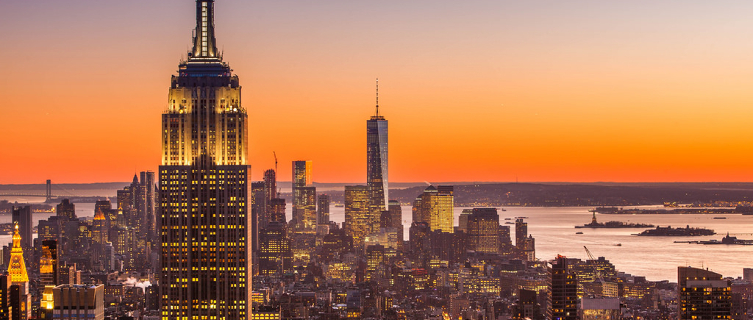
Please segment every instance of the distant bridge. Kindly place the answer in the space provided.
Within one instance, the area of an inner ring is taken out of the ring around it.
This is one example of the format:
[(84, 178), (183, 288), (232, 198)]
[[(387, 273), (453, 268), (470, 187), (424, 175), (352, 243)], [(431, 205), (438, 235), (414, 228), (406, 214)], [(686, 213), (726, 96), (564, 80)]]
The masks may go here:
[(45, 197), (47, 202), (51, 202), (55, 199), (66, 198), (102, 198), (107, 199), (110, 197), (104, 196), (90, 196), (76, 195), (63, 188), (56, 186), (57, 192), (62, 192), (64, 193), (53, 194), (51, 180), (46, 180), (46, 188), (44, 193), (40, 193), (40, 191), (36, 190), (30, 190), (26, 192), (16, 190), (7, 192), (0, 191), (0, 196), (25, 197)]

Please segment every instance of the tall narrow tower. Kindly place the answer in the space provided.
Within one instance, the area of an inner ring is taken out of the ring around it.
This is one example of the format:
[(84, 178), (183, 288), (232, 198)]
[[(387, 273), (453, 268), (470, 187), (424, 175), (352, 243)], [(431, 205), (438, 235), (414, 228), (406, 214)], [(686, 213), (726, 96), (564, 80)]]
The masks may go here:
[(377, 229), (379, 224), (378, 218), (381, 214), (381, 212), (387, 210), (388, 198), (388, 122), (384, 117), (379, 114), (378, 91), (378, 80), (377, 78), (376, 91), (376, 106), (375, 115), (370, 118), (367, 122), (367, 185), (369, 192), (369, 200), (370, 214), (373, 218), (371, 223), (375, 223)]
[(241, 87), (238, 79), (216, 49), (214, 30), (214, 0), (196, 0), (196, 28), (194, 32), (193, 47), (186, 60), (180, 62), (178, 74), (172, 77), (167, 107), (162, 116), (162, 164), (159, 169), (159, 189), (161, 253), (160, 293), (162, 298), (162, 319), (248, 319), (251, 285), (251, 272), (248, 204), (247, 125), (247, 114), (241, 103)]

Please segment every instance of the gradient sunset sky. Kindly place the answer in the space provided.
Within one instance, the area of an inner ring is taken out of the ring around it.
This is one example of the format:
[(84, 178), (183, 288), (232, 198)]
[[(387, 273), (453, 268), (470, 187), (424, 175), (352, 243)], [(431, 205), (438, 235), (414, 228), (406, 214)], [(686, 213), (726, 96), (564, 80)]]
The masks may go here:
[[(273, 150), (280, 160), (278, 180), (290, 181), (291, 160), (313, 160), (313, 181), (363, 183), (366, 176), (366, 121), (374, 112), (374, 78), (380, 78), (380, 111), (389, 121), (390, 181), (397, 181), (625, 181), (753, 181), (753, 1), (281, 1), (217, 0), (215, 16), (218, 46), (242, 82), (243, 105), (249, 113), (252, 180), (260, 180), (263, 171), (274, 166)], [(171, 77), (190, 45), (196, 10), (192, 0), (65, 0), (1, 0), (0, 15), (0, 183), (87, 182), (129, 181), (135, 171), (156, 170), (160, 162), (160, 125)]]

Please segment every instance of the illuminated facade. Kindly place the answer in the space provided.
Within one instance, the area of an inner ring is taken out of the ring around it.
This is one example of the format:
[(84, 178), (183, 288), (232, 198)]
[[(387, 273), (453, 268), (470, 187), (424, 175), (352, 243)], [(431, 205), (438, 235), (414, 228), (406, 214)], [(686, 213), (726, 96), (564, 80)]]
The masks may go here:
[(414, 221), (428, 223), (431, 231), (438, 231), (449, 233), (454, 233), (454, 198), (452, 186), (429, 186), (424, 191), (414, 202), (413, 207), (413, 213)]
[(180, 63), (178, 75), (172, 77), (167, 109), (162, 116), (162, 164), (159, 169), (159, 185), (161, 256), (160, 293), (162, 298), (161, 319), (191, 320), (196, 319), (248, 319), (251, 274), (248, 206), (247, 115), (241, 104), (241, 88), (237, 77), (216, 49), (214, 33), (214, 0), (196, 0), (196, 28), (194, 32), (193, 47), (186, 60)]
[(283, 222), (270, 222), (266, 228), (261, 229), (259, 237), (260, 241), (258, 257), (259, 261), (259, 272), (263, 275), (282, 275), (283, 272), (289, 269), (292, 263), (293, 257), (291, 250), (290, 241), (288, 237), (287, 223)]
[(377, 81), (377, 88), (376, 111), (374, 116), (367, 120), (367, 184), (369, 191), (370, 207), (372, 217), (371, 220), (379, 226), (379, 219), (382, 211), (386, 211), (388, 202), (388, 122), (383, 116), (379, 115), (378, 92), (378, 79)]
[(344, 198), (345, 202), (345, 222), (344, 227), (346, 235), (352, 237), (354, 248), (358, 251), (363, 250), (364, 243), (366, 236), (370, 233), (371, 227), (369, 224), (369, 191), (367, 186), (345, 186)]
[(293, 161), (292, 166), (293, 171), (292, 183), (293, 205), (293, 219), (295, 225), (291, 226), (299, 231), (315, 232), (316, 226), (316, 200), (315, 196), (316, 192), (312, 180), (312, 161)]
[(12, 240), (13, 246), (11, 250), (10, 259), (8, 265), (8, 272), (12, 284), (10, 290), (10, 306), (12, 309), (11, 315), (13, 320), (25, 320), (30, 318), (31, 314), (31, 296), (29, 293), (29, 279), (23, 255), (22, 238), (19, 232), (19, 227), (16, 223)]

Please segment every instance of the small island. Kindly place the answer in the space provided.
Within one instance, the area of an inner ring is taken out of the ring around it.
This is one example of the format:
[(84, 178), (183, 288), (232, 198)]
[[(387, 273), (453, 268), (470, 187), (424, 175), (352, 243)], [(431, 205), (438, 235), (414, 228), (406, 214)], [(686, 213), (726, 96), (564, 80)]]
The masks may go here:
[(753, 240), (749, 240), (737, 239), (737, 237), (731, 236), (727, 232), (727, 234), (721, 241), (717, 240), (699, 241), (675, 241), (675, 243), (685, 243), (696, 244), (713, 245), (717, 244), (736, 245), (753, 245)]
[(671, 226), (663, 227), (658, 226), (654, 229), (649, 229), (644, 231), (636, 235), (641, 236), (700, 236), (713, 235), (715, 234), (714, 230), (702, 228), (692, 228), (688, 226), (684, 228), (672, 228)]
[(649, 224), (631, 223), (627, 223), (619, 221), (609, 221), (605, 223), (598, 223), (595, 215), (596, 211), (592, 211), (593, 215), (590, 223), (580, 226), (575, 226), (575, 228), (653, 228), (655, 225)]

